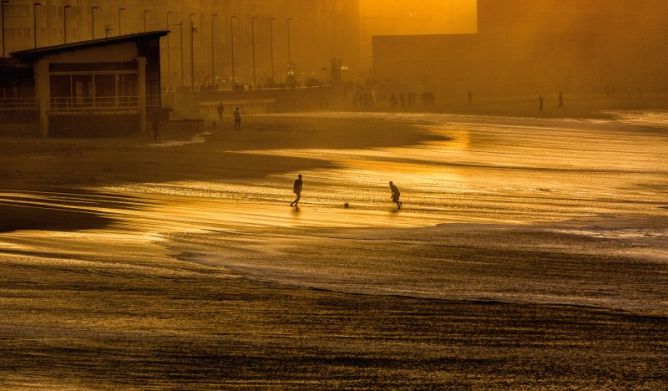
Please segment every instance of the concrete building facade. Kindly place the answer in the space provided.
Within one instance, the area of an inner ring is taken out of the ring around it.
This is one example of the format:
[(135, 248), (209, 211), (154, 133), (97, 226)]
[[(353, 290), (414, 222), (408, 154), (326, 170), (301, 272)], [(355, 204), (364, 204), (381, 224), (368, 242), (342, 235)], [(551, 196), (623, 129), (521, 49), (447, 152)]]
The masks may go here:
[(423, 84), (437, 91), (442, 96), (463, 96), (471, 89), (478, 95), (494, 96), (566, 92), (601, 93), (608, 91), (623, 91), (668, 92), (668, 12), (668, 2), (654, 0), (478, 0), (478, 33), (462, 35), (401, 36), (380, 36), (374, 38), (374, 71), (377, 78)]
[[(164, 85), (172, 89), (194, 86), (197, 90), (205, 86), (231, 87), (232, 72), (239, 84), (265, 85), (271, 79), (281, 83), (287, 78), (289, 61), (293, 64), (297, 77), (304, 82), (309, 79), (327, 79), (332, 58), (339, 58), (344, 66), (344, 75), (350, 77), (358, 74), (359, 60), (359, 0), (201, 0), (187, 1), (163, 0), (41, 0), (36, 7), (33, 0), (12, 0), (4, 5), (6, 54), (16, 51), (93, 39), (138, 33), (143, 31), (172, 30), (170, 37), (162, 42)], [(288, 50), (288, 25), (290, 25), (290, 50)], [(234, 44), (234, 68), (232, 60)]]
[[(332, 0), (232, 0), (223, 2), (214, 0), (201, 0), (195, 10), (189, 3), (173, 4), (171, 19), (177, 24), (184, 20), (184, 83), (189, 86), (190, 68), (191, 61), (195, 63), (196, 86), (211, 84), (227, 87), (231, 85), (233, 73), (236, 83), (260, 86), (268, 85), (271, 80), (280, 83), (286, 81), (291, 62), (297, 77), (302, 83), (310, 79), (329, 80), (331, 58), (340, 58), (349, 78), (356, 77), (359, 64), (359, 0)], [(168, 42), (169, 61), (171, 80), (180, 80), (180, 26), (172, 26), (174, 33)], [(194, 21), (194, 61), (190, 57), (190, 21)]]

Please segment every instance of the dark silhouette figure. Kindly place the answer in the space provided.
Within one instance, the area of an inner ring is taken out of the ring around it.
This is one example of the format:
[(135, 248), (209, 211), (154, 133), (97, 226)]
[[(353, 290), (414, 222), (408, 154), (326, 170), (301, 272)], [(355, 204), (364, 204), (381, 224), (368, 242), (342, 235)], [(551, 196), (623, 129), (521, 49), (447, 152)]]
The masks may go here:
[(237, 107), (234, 113), (235, 130), (237, 131), (241, 131), (241, 116), (240, 109)]
[(389, 184), (392, 194), (392, 202), (394, 202), (397, 206), (398, 210), (401, 210), (403, 204), (404, 203), (400, 201), (400, 198), (401, 194), (397, 186), (391, 181), (390, 180)]
[(468, 105), (471, 106), (473, 105), (473, 94), (471, 90), (469, 90), (468, 93)]
[(153, 121), (152, 124), (152, 132), (154, 141), (157, 141), (159, 137), (159, 133), (160, 127), (159, 121)]
[(564, 107), (564, 97), (562, 92), (560, 92), (559, 95), (559, 103), (558, 107), (561, 109), (565, 108)]
[(302, 176), (301, 173), (295, 181), (293, 187), (293, 192), (296, 196), (295, 200), (290, 204), (291, 208), (293, 206), (298, 208), (299, 201), (300, 201), (303, 188), (303, 183)]
[(218, 112), (219, 121), (222, 122), (224, 111), (224, 106), (222, 102), (220, 102), (217, 107), (217, 114)]
[(541, 94), (541, 96), (539, 96), (539, 110), (542, 111), (544, 110), (544, 98)]

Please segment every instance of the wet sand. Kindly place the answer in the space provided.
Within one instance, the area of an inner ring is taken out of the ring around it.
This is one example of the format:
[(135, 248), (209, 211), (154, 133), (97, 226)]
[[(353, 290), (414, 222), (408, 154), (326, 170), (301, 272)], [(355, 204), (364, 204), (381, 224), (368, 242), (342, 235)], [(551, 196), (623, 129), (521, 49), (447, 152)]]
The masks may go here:
[[(625, 115), (615, 119), (553, 120), (461, 116), (332, 114), (249, 117), (241, 134), (220, 129), (187, 142), (131, 140), (49, 140), (36, 143), (2, 140), (0, 213), (15, 220), (2, 224), (0, 236), (0, 291), (0, 386), (6, 388), (80, 389), (85, 388), (397, 388), (504, 389), (510, 388), (661, 389), (668, 387), (668, 295), (668, 213), (666, 205), (668, 134), (655, 116)], [(303, 207), (298, 211), (289, 209), (291, 180), (300, 172), (307, 178)], [(394, 213), (386, 189), (389, 178), (400, 183), (407, 210)]]

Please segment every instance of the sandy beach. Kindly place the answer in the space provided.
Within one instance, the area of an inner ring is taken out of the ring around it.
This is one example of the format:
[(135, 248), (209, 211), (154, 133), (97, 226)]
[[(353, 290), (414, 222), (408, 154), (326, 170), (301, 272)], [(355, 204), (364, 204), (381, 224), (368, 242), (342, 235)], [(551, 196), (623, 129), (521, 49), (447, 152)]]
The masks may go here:
[[(317, 113), (245, 117), (243, 132), (233, 132), (230, 122), (205, 133), (153, 141), (146, 139), (0, 139), (0, 309), (0, 387), (23, 389), (195, 389), (226, 388), (319, 389), (393, 388), (424, 389), (663, 389), (668, 387), (668, 190), (668, 114), (619, 111), (592, 119), (551, 119), (435, 114)], [(304, 195), (300, 210), (290, 208), (292, 182), (299, 173), (304, 174)], [(388, 180), (400, 186), (406, 209), (396, 212), (390, 200)]]

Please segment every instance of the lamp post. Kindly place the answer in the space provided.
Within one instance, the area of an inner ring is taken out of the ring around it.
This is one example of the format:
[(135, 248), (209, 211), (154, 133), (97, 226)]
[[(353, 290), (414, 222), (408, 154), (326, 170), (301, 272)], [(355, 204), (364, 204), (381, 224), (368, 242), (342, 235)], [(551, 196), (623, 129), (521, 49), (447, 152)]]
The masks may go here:
[(6, 55), (6, 49), (5, 44), (6, 46), (5, 35), (5, 4), (9, 4), (9, 0), (2, 0), (1, 3), (1, 8), (2, 18), (1, 16), (2, 24), (2, 56), (5, 57)]
[(236, 20), (236, 16), (231, 16), (230, 19), (230, 32), (231, 54), (231, 59), (232, 81), (232, 88), (234, 89), (236, 82), (235, 66), (234, 45), (234, 21)]
[(64, 43), (67, 44), (67, 31), (68, 33), (67, 26), (67, 22), (68, 10), (72, 8), (73, 7), (69, 5), (65, 5), (64, 8), (63, 16), (64, 28)]
[(121, 36), (122, 34), (122, 22), (121, 13), (127, 9), (120, 7), (118, 10), (118, 35)]
[(270, 54), (271, 76), (271, 82), (273, 85), (274, 81), (274, 54), (273, 33), (273, 23), (275, 19), (275, 18), (271, 17), (269, 21), (270, 23)]
[(146, 32), (147, 30), (147, 16), (150, 12), (150, 10), (145, 9), (143, 12), (143, 31)]
[[(34, 48), (37, 48), (38, 41), (37, 36), (37, 30), (38, 32), (37, 25), (37, 7), (41, 7), (43, 5), (42, 4), (38, 2), (34, 2), (36, 3), (33, 3), (33, 32), (34, 44)], [(5, 3), (4, 0), (3, 3)]]
[[(171, 84), (171, 44), (170, 35), (172, 34), (168, 34), (167, 37), (167, 71), (168, 83), (167, 87), (169, 91)], [(169, 18), (172, 13), (172, 11), (167, 11), (166, 16), (166, 22), (167, 30), (171, 31), (170, 27)]]
[(99, 10), (99, 7), (95, 6), (91, 7), (91, 39), (95, 40), (95, 11)]
[(292, 18), (288, 18), (287, 21), (287, 33), (288, 55), (288, 77), (289, 79), (292, 75), (293, 79), (295, 77), (293, 64), (292, 63), (291, 42), (291, 26)]
[(194, 52), (194, 34), (196, 30), (194, 26), (194, 22), (192, 19), (193, 16), (197, 14), (194, 13), (189, 13), (190, 29), (190, 36), (191, 58), (191, 91), (195, 91), (195, 73)]
[(287, 21), (287, 32), (288, 52), (288, 56), (289, 64), (292, 64), (291, 47), (291, 26), (292, 18), (288, 18)]
[(180, 30), (180, 72), (181, 84), (182, 88), (185, 84), (184, 73), (184, 52), (183, 31), (183, 22), (182, 19), (179, 23), (170, 25), (167, 27), (174, 27), (178, 26)]
[(211, 17), (211, 79), (212, 87), (215, 86), (215, 36), (214, 32), (215, 26), (215, 19), (217, 16), (216, 14), (212, 14)]
[(255, 39), (255, 21), (258, 17), (252, 17), (251, 20), (251, 32), (252, 54), (253, 76), (253, 83), (254, 89), (257, 85), (256, 68), (256, 60)]

